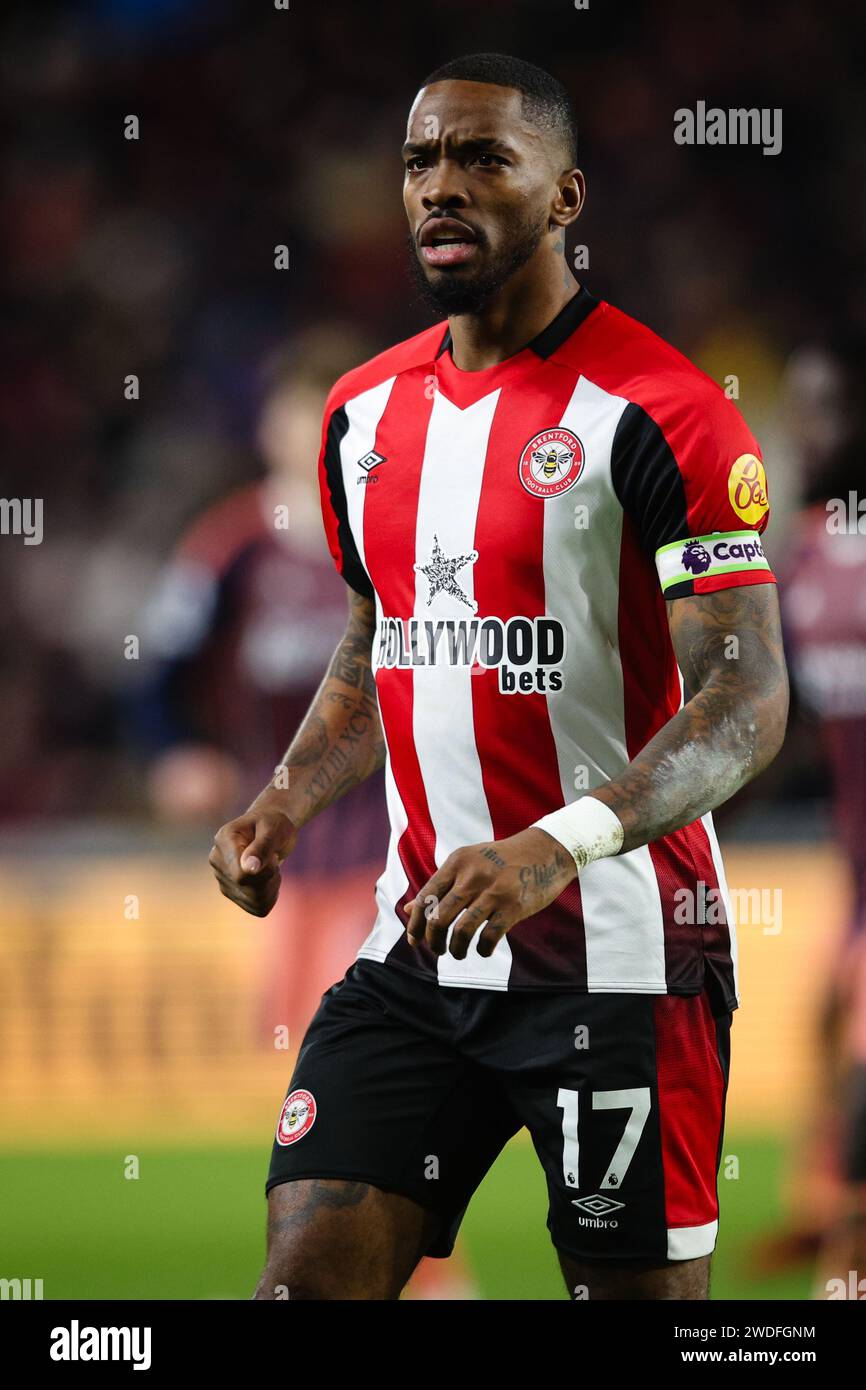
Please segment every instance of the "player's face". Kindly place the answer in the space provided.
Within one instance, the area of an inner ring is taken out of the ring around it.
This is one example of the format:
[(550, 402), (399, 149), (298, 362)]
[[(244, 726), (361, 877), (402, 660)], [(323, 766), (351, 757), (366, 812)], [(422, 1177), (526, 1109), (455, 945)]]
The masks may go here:
[(422, 88), (410, 112), (404, 149), (404, 202), (409, 222), (413, 258), (429, 296), (445, 313), (476, 313), (538, 249), (549, 230), (551, 199), (556, 195), (558, 170), (552, 168), (551, 140), (522, 118), (520, 93), (510, 88), (464, 81), (446, 81)]

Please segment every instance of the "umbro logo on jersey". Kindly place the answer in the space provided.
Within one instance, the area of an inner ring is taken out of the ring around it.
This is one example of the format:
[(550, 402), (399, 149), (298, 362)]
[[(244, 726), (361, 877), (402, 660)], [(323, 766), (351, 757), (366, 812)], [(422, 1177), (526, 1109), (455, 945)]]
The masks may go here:
[(540, 432), (531, 438), (522, 451), (518, 465), (518, 473), (520, 481), (526, 491), (536, 498), (544, 499), (557, 496), (567, 491), (577, 483), (584, 469), (585, 457), (581, 442), (572, 431), (559, 427)]
[(357, 460), (357, 465), (368, 472), (380, 464), (386, 461), (386, 456), (384, 456), (374, 450), (371, 450)]
[(359, 485), (379, 482), (379, 476), (371, 471), (386, 461), (386, 457), (374, 450), (371, 450), (357, 460), (357, 466), (364, 471), (356, 480)]

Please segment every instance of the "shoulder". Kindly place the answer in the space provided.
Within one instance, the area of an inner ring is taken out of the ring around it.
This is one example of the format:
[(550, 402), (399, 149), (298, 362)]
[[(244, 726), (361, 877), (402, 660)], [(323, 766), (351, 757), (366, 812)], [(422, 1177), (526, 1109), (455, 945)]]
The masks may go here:
[(433, 363), (439, 351), (448, 328), (447, 321), (442, 321), (414, 336), (391, 347), (340, 377), (329, 392), (325, 413), (327, 417), (356, 397), (379, 386), (404, 372)]
[(766, 476), (759, 446), (736, 406), (710, 377), (647, 326), (603, 302), (562, 352), (581, 356), (581, 375), (620, 402), (611, 448), (611, 478), (622, 505), (636, 518), (653, 550), (682, 539), (748, 528), (762, 533), (768, 523), (769, 507)]
[(603, 300), (581, 330), (554, 355), (560, 364), (575, 367), (588, 379), (607, 392), (641, 408), (667, 434), (698, 423), (714, 434), (749, 434), (739, 410), (715, 382), (681, 352), (647, 326)]

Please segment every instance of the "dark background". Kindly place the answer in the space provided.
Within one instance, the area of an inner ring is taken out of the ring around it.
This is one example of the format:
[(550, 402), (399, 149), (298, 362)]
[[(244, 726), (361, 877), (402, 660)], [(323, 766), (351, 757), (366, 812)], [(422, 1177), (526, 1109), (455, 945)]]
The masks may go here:
[[(858, 74), (866, 59), (866, 19), (857, 3), (602, 3), (579, 12), (567, 0), (418, 6), (293, 3), (289, 11), (258, 5), (105, 2), (7, 9), (2, 28), (3, 379), (0, 391), (5, 496), (42, 496), (47, 534), (40, 548), (2, 538), (0, 815), (145, 814), (140, 742), (127, 698), (141, 673), (121, 655), (124, 635), (139, 632), (142, 605), (177, 537), (203, 505), (260, 472), (253, 440), (260, 365), (270, 351), (309, 324), (334, 316), (359, 326), (376, 349), (429, 322), (406, 276), (399, 148), (407, 108), (424, 73), (454, 54), (487, 49), (512, 52), (549, 67), (573, 92), (590, 195), (575, 238), (590, 251), (585, 283), (671, 340), (719, 380), (738, 375), (740, 408), (763, 444), (775, 507), (768, 548), (778, 555), (798, 489), (798, 446), (783, 399), (785, 363), (800, 345), (861, 327), (866, 313), (863, 111)], [(673, 142), (674, 111), (702, 99), (709, 105), (783, 107), (783, 151), (768, 158), (756, 147), (681, 147)], [(125, 374), (140, 375), (140, 400), (123, 399)], [(290, 270), (273, 269), (275, 244), (290, 247)], [(122, 137), (127, 114), (140, 117), (140, 140)], [(766, 794), (791, 790), (783, 765)], [(795, 769), (794, 791), (815, 790)]]

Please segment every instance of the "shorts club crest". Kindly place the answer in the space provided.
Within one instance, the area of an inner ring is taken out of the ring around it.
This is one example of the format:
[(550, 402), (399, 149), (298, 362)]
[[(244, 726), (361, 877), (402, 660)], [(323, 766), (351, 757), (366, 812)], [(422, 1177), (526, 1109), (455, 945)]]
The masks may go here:
[(316, 1101), (310, 1091), (303, 1089), (295, 1089), (286, 1097), (280, 1115), (276, 1132), (276, 1142), (281, 1146), (286, 1147), (295, 1143), (304, 1137), (310, 1130), (315, 1122), (317, 1111)]

